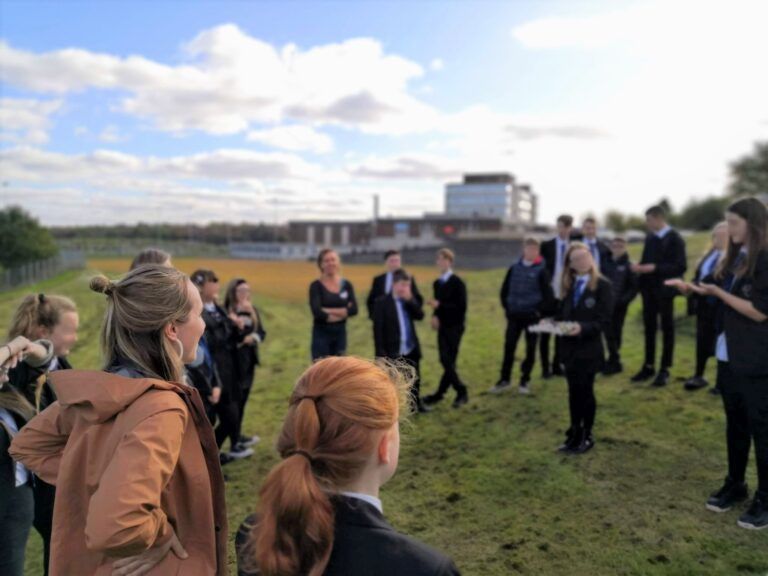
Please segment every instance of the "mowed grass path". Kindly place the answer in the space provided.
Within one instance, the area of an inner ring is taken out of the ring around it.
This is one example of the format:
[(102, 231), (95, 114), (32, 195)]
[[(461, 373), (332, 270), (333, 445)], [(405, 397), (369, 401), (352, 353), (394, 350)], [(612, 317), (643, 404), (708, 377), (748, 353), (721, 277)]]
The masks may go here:
[[(725, 475), (724, 421), (720, 399), (705, 392), (687, 393), (680, 382), (693, 371), (693, 320), (683, 318), (683, 300), (678, 301), (679, 327), (672, 386), (661, 390), (629, 384), (628, 378), (642, 361), (642, 331), (639, 302), (632, 307), (625, 331), (624, 359), (626, 374), (597, 380), (598, 411), (595, 450), (581, 458), (565, 457), (554, 452), (567, 426), (567, 398), (565, 380), (540, 381), (537, 365), (530, 398), (511, 393), (498, 397), (485, 393), (498, 377), (505, 321), (497, 297), (504, 270), (464, 273), (470, 296), (468, 323), (460, 357), (460, 372), (470, 388), (470, 404), (457, 411), (447, 401), (430, 414), (406, 423), (399, 472), (382, 492), (386, 514), (394, 526), (449, 553), (465, 575), (490, 576), (514, 574), (573, 575), (648, 575), (768, 574), (768, 533), (751, 533), (736, 527), (737, 512), (717, 515), (704, 510), (704, 501)], [(253, 458), (227, 466), (230, 534), (256, 505), (259, 484), (278, 457), (273, 448), (293, 382), (309, 363), (310, 316), (306, 302), (307, 285), (317, 272), (311, 264), (179, 259), (174, 263), (187, 273), (198, 267), (213, 267), (224, 282), (237, 275), (249, 279), (269, 333), (246, 417), (246, 431), (263, 437)], [(87, 290), (88, 274), (72, 273), (25, 291), (0, 294), (0, 328), (6, 329), (14, 305), (26, 291), (59, 292), (74, 297), (82, 312), (81, 340), (71, 357), (75, 367), (92, 368), (99, 366), (96, 340), (103, 307), (101, 297)], [(375, 266), (346, 266), (343, 272), (356, 286), (362, 314), (350, 321), (350, 353), (368, 357), (373, 353), (371, 327), (362, 306)], [(434, 336), (426, 324), (418, 328), (425, 356), (423, 367), (424, 390), (431, 391), (441, 375)], [(126, 269), (127, 260), (90, 261), (90, 269), (116, 274)], [(39, 540), (32, 532), (27, 574), (40, 574)], [(413, 269), (424, 294), (431, 293), (432, 269)], [(699, 256), (704, 240), (692, 242), (691, 261)], [(755, 486), (754, 467), (751, 461), (748, 481)], [(707, 376), (714, 381), (713, 364)]]

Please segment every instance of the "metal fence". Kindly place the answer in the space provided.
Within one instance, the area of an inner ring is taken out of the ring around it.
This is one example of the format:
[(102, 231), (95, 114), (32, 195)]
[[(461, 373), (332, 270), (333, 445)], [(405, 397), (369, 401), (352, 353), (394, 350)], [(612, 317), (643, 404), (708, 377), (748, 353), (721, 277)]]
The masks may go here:
[(7, 290), (42, 281), (50, 278), (68, 270), (84, 269), (86, 265), (85, 255), (80, 251), (62, 251), (56, 256), (48, 259), (31, 262), (19, 267), (0, 271), (0, 291)]

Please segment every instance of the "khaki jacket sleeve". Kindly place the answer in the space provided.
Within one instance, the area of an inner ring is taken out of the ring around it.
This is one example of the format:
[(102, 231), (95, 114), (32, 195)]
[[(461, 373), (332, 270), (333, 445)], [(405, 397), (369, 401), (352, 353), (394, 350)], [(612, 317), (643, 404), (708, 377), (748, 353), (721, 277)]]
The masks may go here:
[(59, 403), (55, 402), (45, 410), (27, 423), (15, 437), (9, 449), (10, 455), (47, 483), (55, 485), (63, 453), (70, 432), (63, 419)]
[(174, 532), (161, 506), (161, 496), (173, 473), (178, 461), (187, 419), (186, 408), (179, 398), (180, 406), (168, 408), (143, 419), (120, 442), (103, 474), (98, 487), (91, 497), (88, 508), (85, 531), (86, 544), (89, 549), (117, 557), (131, 556), (168, 541)]

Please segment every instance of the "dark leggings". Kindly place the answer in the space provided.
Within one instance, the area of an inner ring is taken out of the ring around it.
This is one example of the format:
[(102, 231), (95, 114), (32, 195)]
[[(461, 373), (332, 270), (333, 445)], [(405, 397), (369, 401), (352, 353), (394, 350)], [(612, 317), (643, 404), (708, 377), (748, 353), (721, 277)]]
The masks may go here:
[(32, 485), (28, 483), (22, 486), (11, 488), (8, 495), (4, 494), (0, 502), (4, 504), (0, 509), (0, 561), (0, 573), (4, 576), (24, 576), (25, 550), (34, 515), (34, 503)]
[(595, 419), (596, 411), (596, 401), (594, 393), (595, 372), (576, 369), (565, 370), (569, 393), (569, 406), (571, 425), (571, 432), (574, 436), (583, 432), (587, 435), (591, 434)]
[(220, 449), (228, 437), (232, 448), (239, 442), (240, 434), (240, 411), (238, 399), (233, 398), (231, 394), (225, 388), (222, 392), (221, 398), (219, 402), (216, 406), (216, 413), (219, 420), (219, 424), (215, 431), (215, 436), (218, 445)]
[(758, 482), (758, 490), (768, 495), (768, 375), (758, 376), (748, 376), (736, 373), (727, 362), (718, 362), (717, 383), (721, 393), (726, 416), (726, 434), (728, 457), (729, 476), (735, 481), (744, 481), (752, 443), (754, 442)]
[(313, 326), (312, 334), (311, 351), (313, 361), (330, 356), (342, 356), (346, 354), (347, 343), (346, 330), (346, 324), (342, 322), (331, 324), (318, 324)]

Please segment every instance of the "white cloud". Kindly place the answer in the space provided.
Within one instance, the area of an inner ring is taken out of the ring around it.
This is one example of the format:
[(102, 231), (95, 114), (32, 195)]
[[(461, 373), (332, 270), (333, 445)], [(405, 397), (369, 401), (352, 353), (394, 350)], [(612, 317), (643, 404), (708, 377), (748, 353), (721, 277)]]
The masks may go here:
[(9, 142), (15, 144), (23, 144), (38, 145), (47, 143), (49, 139), (48, 133), (51, 126), (51, 116), (60, 110), (63, 104), (62, 100), (42, 100), (15, 98), (0, 98), (0, 141)]
[(129, 95), (121, 101), (120, 109), (129, 114), (150, 120), (160, 129), (173, 132), (200, 130), (212, 134), (231, 134), (242, 132), (259, 123), (274, 123), (288, 119), (310, 119), (318, 124), (335, 124), (352, 127), (371, 133), (405, 133), (429, 129), (438, 113), (409, 94), (408, 82), (423, 75), (423, 69), (418, 64), (400, 56), (385, 53), (380, 42), (369, 38), (360, 38), (302, 49), (290, 44), (280, 48), (248, 35), (235, 25), (227, 24), (203, 31), (183, 47), (188, 60), (181, 65), (170, 66), (138, 56), (124, 58), (80, 49), (65, 49), (39, 54), (14, 48), (0, 41), (0, 80), (11, 85), (41, 92), (66, 93), (92, 88), (126, 91)]
[(307, 151), (319, 154), (325, 154), (333, 151), (334, 145), (331, 137), (308, 126), (300, 125), (290, 125), (288, 126), (279, 126), (267, 129), (250, 131), (247, 136), (247, 140), (262, 143), (272, 147), (292, 151)]
[(99, 135), (98, 138), (100, 141), (108, 143), (115, 143), (124, 141), (126, 137), (120, 133), (120, 131), (118, 127), (114, 125), (107, 125), (102, 131)]
[(444, 62), (442, 59), (438, 58), (434, 58), (430, 63), (430, 68), (434, 71), (440, 71), (444, 69)]

